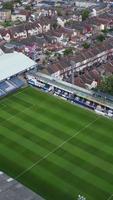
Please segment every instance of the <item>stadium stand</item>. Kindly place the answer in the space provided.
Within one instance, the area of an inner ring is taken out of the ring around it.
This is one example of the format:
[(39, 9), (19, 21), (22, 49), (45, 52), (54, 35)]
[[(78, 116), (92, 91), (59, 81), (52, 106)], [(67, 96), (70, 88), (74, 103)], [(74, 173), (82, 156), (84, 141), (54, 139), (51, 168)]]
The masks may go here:
[(1, 82), (0, 85), (0, 89), (6, 93), (10, 93), (8, 92), (12, 91), (16, 89), (9, 81), (3, 81), (5, 82)]
[(6, 90), (4, 91), (8, 92), (12, 91), (16, 89), (14, 86), (15, 85), (12, 85), (9, 81), (5, 81), (5, 82), (8, 86)]
[(16, 76), (14, 77), (13, 77), (9, 80), (15, 85), (16, 85), (17, 88), (22, 87), (24, 84), (25, 83)]
[(4, 81), (5, 82), (1, 82), (0, 85), (0, 89), (4, 91), (8, 88), (8, 84)]
[[(74, 104), (78, 104), (85, 107), (95, 111), (97, 114), (101, 114), (108, 117), (113, 118), (113, 105), (112, 101), (113, 101), (112, 97), (109, 94), (109, 99), (107, 95), (106, 97), (106, 101), (102, 101), (104, 100), (99, 96), (102, 96), (102, 93), (100, 94), (93, 91), (84, 89), (66, 82), (59, 80), (56, 79), (47, 75), (43, 74), (39, 72), (35, 74), (28, 72), (26, 75), (26, 76), (28, 83), (29, 84), (36, 87), (41, 88), (41, 90), (48, 92), (56, 96), (58, 96)], [(98, 105), (101, 108), (99, 109), (98, 110)], [(99, 111), (101, 112), (98, 112)]]
[(3, 96), (10, 92), (22, 87), (23, 85), (24, 87), (24, 81), (20, 80), (16, 75), (15, 77), (13, 77), (9, 80), (4, 81), (0, 83), (0, 96)]
[(25, 85), (25, 84), (24, 80), (22, 80), (17, 76), (19, 76), (25, 72), (35, 68), (37, 66), (36, 62), (35, 62), (31, 59), (23, 54), (21, 53), (15, 52), (13, 53), (7, 53), (0, 56), (0, 97), (2, 97), (6, 95), (10, 92), (14, 91), (20, 88)]
[(6, 93), (0, 89), (0, 97), (4, 96)]

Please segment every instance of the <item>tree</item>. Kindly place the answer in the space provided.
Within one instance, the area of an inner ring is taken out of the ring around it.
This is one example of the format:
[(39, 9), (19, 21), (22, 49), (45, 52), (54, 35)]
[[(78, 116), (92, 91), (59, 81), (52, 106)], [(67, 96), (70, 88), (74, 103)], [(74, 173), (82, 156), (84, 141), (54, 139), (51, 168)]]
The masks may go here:
[(105, 77), (97, 87), (96, 90), (98, 90), (102, 92), (108, 93), (112, 95), (113, 95), (113, 75), (107, 77)]
[(22, 4), (21, 0), (15, 0), (15, 4), (16, 3)]
[(55, 22), (51, 25), (54, 30), (55, 30), (59, 27), (58, 26), (57, 22)]
[(46, 56), (50, 57), (51, 53), (52, 52), (48, 50), (45, 52)]
[(82, 12), (82, 21), (86, 20), (89, 16), (90, 13), (88, 9), (84, 9)]
[(12, 26), (12, 22), (10, 21), (5, 21), (1, 24), (5, 27), (7, 27)]
[(58, 16), (62, 16), (62, 8), (61, 7), (57, 7), (56, 9), (57, 13)]
[(106, 35), (108, 33), (108, 29), (106, 27), (103, 31), (102, 29), (102, 33), (104, 33)]
[(97, 40), (101, 42), (103, 42), (104, 39), (105, 41), (105, 35), (101, 34), (97, 36)]
[(6, 9), (11, 10), (12, 13), (14, 9), (13, 1), (9, 1), (11, 2), (7, 2), (3, 3), (3, 9)]
[(112, 26), (109, 30), (111, 33), (113, 31), (113, 27)]
[(70, 47), (64, 50), (64, 56), (65, 56), (73, 54), (73, 49)]
[(24, 8), (27, 10), (31, 11), (31, 7), (32, 6), (28, 5)]
[(61, 57), (61, 54), (59, 53), (55, 53), (54, 56), (55, 57), (58, 59), (62, 58)]
[(90, 47), (90, 44), (86, 42), (83, 44), (83, 46), (86, 50), (87, 49)]

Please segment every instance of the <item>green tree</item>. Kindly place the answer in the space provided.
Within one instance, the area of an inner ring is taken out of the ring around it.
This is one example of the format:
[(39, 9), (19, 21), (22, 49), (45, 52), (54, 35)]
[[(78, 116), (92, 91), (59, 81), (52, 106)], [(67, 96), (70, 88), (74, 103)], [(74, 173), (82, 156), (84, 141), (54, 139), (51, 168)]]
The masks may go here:
[(22, 4), (21, 0), (15, 0), (15, 4), (16, 3)]
[(58, 59), (62, 58), (61, 57), (61, 54), (59, 53), (55, 53), (54, 56), (55, 57)]
[(48, 55), (48, 58), (51, 54), (51, 51), (47, 50), (45, 53), (47, 57)]
[(113, 31), (113, 27), (112, 26), (109, 30), (111, 33)]
[(110, 76), (106, 77), (105, 77), (97, 87), (96, 89), (103, 92), (108, 93), (112, 95), (113, 95), (113, 75)]
[(102, 41), (105, 40), (105, 35), (101, 34), (97, 36), (97, 40), (100, 42), (104, 42)]
[(6, 9), (11, 10), (12, 13), (14, 9), (13, 1), (9, 1), (11, 2), (7, 2), (3, 3), (3, 9)]
[(88, 9), (84, 9), (82, 12), (82, 21), (86, 20), (89, 16), (90, 13)]
[(106, 35), (108, 33), (108, 29), (106, 27), (103, 31), (102, 29), (102, 33), (104, 33)]
[(51, 25), (54, 30), (55, 30), (59, 27), (58, 26), (57, 22), (55, 22)]
[(87, 49), (90, 47), (90, 44), (86, 42), (83, 44), (83, 46), (86, 50)]
[(65, 49), (63, 53), (64, 53), (64, 57), (65, 56), (73, 54), (73, 50), (70, 46), (69, 48)]
[(5, 28), (6, 27), (12, 26), (12, 22), (10, 21), (6, 21), (2, 24)]
[(32, 6), (28, 5), (24, 8), (27, 10), (31, 11), (31, 7)]
[(62, 16), (62, 8), (58, 6), (56, 9), (57, 13), (58, 16)]

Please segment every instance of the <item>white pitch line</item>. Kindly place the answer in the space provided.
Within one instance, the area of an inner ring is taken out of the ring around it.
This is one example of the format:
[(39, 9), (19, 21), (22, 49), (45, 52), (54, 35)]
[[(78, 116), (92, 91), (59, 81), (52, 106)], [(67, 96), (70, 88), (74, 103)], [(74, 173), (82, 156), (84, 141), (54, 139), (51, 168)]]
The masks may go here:
[(111, 200), (111, 199), (113, 196), (113, 194), (111, 194), (108, 198), (107, 200)]
[[(59, 145), (47, 154), (40, 159), (38, 160), (32, 165), (19, 174), (14, 178), (15, 180), (19, 178), (29, 171), (34, 167), (44, 160), (48, 157), (53, 153), (54, 153), (61, 148), (64, 144), (68, 143), (71, 139), (75, 137), (88, 127), (90, 126), (100, 118), (102, 117), (100, 116), (98, 117), (93, 121), (89, 123), (81, 129), (78, 131), (73, 135)], [(8, 121), (12, 119), (19, 114), (21, 113), (19, 112), (18, 114), (14, 115), (11, 117), (7, 119), (6, 120)], [(25, 112), (23, 111), (28, 110), (31, 108), (35, 106), (35, 104), (31, 106), (30, 107), (25, 109), (22, 111), (20, 112)], [(19, 96), (17, 95), (24, 92), (22, 91), (18, 92), (19, 93), (12, 95), (15, 96)], [(113, 194), (109, 196), (108, 199), (105, 200), (111, 200), (111, 199), (113, 196)], [(1, 108), (8, 106), (7, 104), (3, 105), (4, 104), (0, 104), (4, 107)], [(4, 100), (7, 101), (11, 101), (10, 99), (6, 99), (8, 100)], [(5, 101), (3, 100), (5, 99), (1, 100), (1, 102)], [(5, 121), (4, 119), (2, 122)]]
[(55, 148), (40, 159), (36, 161), (36, 162), (26, 169), (24, 170), (14, 178), (15, 180), (21, 177), (26, 173), (32, 169), (34, 167), (40, 163), (47, 158), (52, 154), (54, 153), (61, 148), (64, 144), (68, 143), (71, 139), (75, 137), (79, 134), (84, 130), (90, 126), (97, 121), (100, 117), (101, 116), (97, 117), (96, 119), (89, 123), (81, 129), (78, 131), (73, 135), (67, 139)]

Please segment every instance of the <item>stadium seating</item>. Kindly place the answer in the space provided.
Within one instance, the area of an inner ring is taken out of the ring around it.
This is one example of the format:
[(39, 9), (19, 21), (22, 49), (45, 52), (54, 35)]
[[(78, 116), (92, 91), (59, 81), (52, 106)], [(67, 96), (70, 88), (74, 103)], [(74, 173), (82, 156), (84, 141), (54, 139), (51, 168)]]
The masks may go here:
[(4, 96), (6, 93), (0, 89), (0, 97)]
[(1, 82), (0, 85), (0, 89), (4, 91), (8, 88), (8, 84), (4, 81), (5, 82)]
[(17, 77), (13, 77), (9, 80), (7, 80), (0, 83), (0, 97), (4, 96), (8, 93), (17, 89), (18, 88), (22, 87), (24, 84), (24, 82)]
[(5, 92), (7, 93), (13, 90), (15, 90), (15, 87), (8, 81), (3, 81), (5, 82), (1, 82), (0, 85), (0, 89)]
[(17, 76), (13, 77), (9, 80), (15, 85), (16, 85), (17, 88), (19, 88), (23, 86), (24, 84), (24, 82), (17, 77), (15, 77)]
[(5, 81), (5, 83), (9, 86), (4, 90), (7, 92), (8, 92), (12, 91), (16, 89), (17, 88), (8, 81)]

